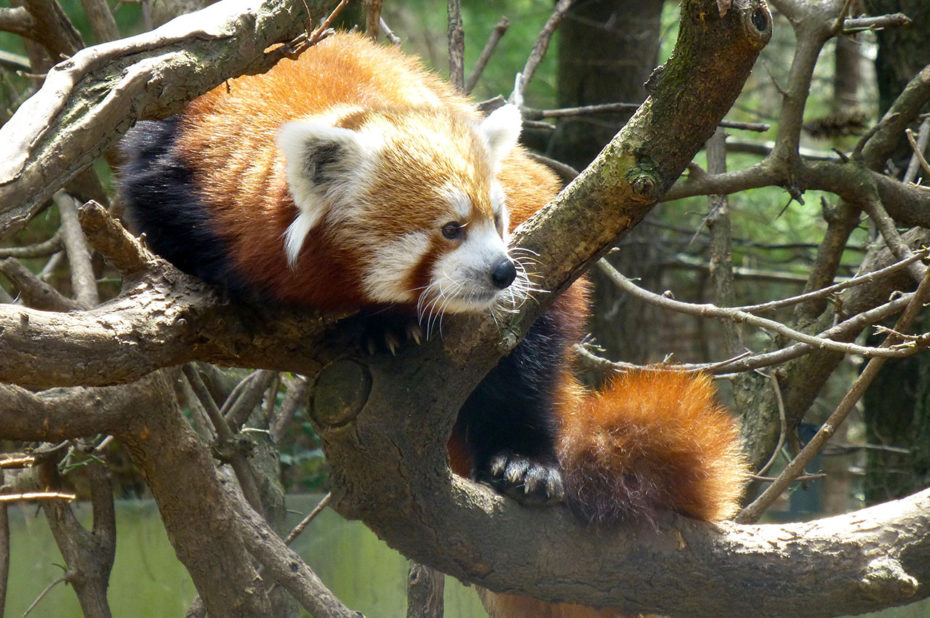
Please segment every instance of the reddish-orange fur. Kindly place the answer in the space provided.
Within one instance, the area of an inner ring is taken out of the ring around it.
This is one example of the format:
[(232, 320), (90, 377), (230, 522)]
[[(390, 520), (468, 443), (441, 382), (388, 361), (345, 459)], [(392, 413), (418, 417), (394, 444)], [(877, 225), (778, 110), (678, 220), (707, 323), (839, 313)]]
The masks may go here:
[[(202, 200), (210, 206), (215, 232), (229, 243), (240, 273), (273, 292), (280, 300), (327, 309), (351, 309), (370, 304), (357, 285), (359, 248), (332, 244), (324, 229), (315, 228), (302, 244), (304, 248), (294, 268), (288, 267), (281, 240), (297, 211), (285, 179), (284, 157), (274, 140), (283, 122), (328, 112), (334, 106), (345, 105), (386, 110), (424, 109), (433, 111), (416, 116), (419, 123), (434, 121), (441, 132), (459, 132), (452, 140), (471, 143), (476, 137), (466, 121), (481, 120), (471, 103), (416, 61), (392, 48), (372, 45), (360, 35), (340, 32), (308, 50), (296, 60), (283, 60), (267, 73), (233, 79), (190, 103), (182, 115), (178, 145), (184, 163), (191, 169)], [(381, 178), (369, 189), (387, 204), (404, 202), (404, 208), (384, 212), (392, 216), (370, 222), (358, 244), (376, 246), (383, 238), (423, 229), (426, 215), (433, 212), (439, 198), (424, 191), (411, 192), (403, 174), (453, 179), (477, 204), (490, 212), (487, 186), (474, 186), (475, 180), (486, 182), (491, 175), (482, 159), (449, 156), (447, 160), (427, 159), (418, 162), (408, 154), (390, 166), (398, 171), (395, 176)], [(503, 165), (520, 169), (537, 166), (518, 150)], [(365, 120), (365, 111), (355, 111), (336, 124), (349, 128)], [(401, 113), (394, 119), (395, 126), (407, 121)], [(386, 158), (400, 154), (387, 151)]]
[(738, 426), (727, 412), (715, 403), (715, 389), (706, 375), (694, 376), (673, 370), (655, 371), (642, 370), (626, 373), (614, 378), (605, 390), (563, 407), (558, 449), (567, 491), (584, 518), (595, 523), (650, 519), (660, 510), (675, 511), (699, 519), (710, 521), (726, 519), (735, 513), (748, 473), (746, 462), (740, 450)]
[[(464, 117), (479, 120), (471, 104), (413, 60), (390, 48), (372, 46), (357, 35), (339, 34), (310, 49), (296, 61), (284, 60), (267, 74), (234, 79), (190, 104), (182, 116), (178, 144), (181, 153), (198, 153), (184, 159), (212, 212), (215, 232), (231, 245), (230, 253), (244, 275), (274, 290), (278, 299), (327, 309), (364, 307), (358, 284), (356, 247), (333, 244), (323, 228), (314, 228), (306, 239), (296, 267), (288, 267), (281, 239), (297, 212), (285, 180), (284, 158), (274, 143), (280, 124), (296, 117), (319, 113), (338, 103), (357, 103), (361, 92), (367, 105), (398, 109), (432, 100), (440, 115), (451, 110)], [(600, 395), (584, 391), (567, 368), (554, 388), (557, 394), (558, 450), (571, 504), (596, 522), (653, 517), (657, 510), (670, 510), (713, 521), (733, 514), (747, 470), (738, 451), (736, 426), (714, 402), (709, 379), (672, 372), (634, 373), (618, 378)], [(518, 149), (505, 159), (498, 176), (506, 195), (513, 229), (554, 198), (561, 186), (554, 174)], [(429, 209), (433, 196), (408, 191), (403, 174), (371, 187), (387, 200), (404, 201), (402, 213), (372, 223), (370, 236), (358, 239), (360, 243), (379, 243), (379, 238), (422, 226), (417, 214)], [(524, 596), (482, 594), (491, 615), (504, 617), (599, 618), (621, 615), (613, 610), (597, 610), (569, 604), (546, 604)], [(583, 279), (568, 289), (549, 309), (572, 339), (580, 339), (587, 312), (586, 283)], [(450, 440), (450, 463), (457, 474), (468, 475), (472, 466), (463, 444)], [(571, 348), (551, 350), (570, 367)], [(487, 195), (487, 187), (464, 187), (472, 194)], [(403, 171), (412, 162), (399, 160), (395, 167)], [(342, 120), (344, 126), (362, 119), (355, 116)], [(420, 275), (411, 272), (411, 287)]]

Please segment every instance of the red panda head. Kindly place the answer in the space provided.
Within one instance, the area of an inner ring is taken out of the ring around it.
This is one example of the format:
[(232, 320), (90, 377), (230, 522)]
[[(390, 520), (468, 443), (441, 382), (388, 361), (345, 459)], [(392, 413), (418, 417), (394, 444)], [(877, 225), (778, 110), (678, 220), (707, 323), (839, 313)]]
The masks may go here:
[(507, 255), (508, 219), (504, 191), (495, 177), (502, 159), (515, 147), (520, 129), (520, 111), (508, 104), (481, 121), (440, 107), (420, 107), (367, 110), (355, 107), (338, 107), (325, 114), (283, 124), (276, 140), (285, 157), (287, 185), (298, 211), (283, 240), (290, 267), (298, 268), (297, 259), (306, 238), (314, 229), (324, 234), (333, 245), (351, 253), (358, 284), (371, 304), (411, 304), (430, 317), (444, 313), (478, 311), (509, 301), (515, 302), (528, 288), (523, 267)]

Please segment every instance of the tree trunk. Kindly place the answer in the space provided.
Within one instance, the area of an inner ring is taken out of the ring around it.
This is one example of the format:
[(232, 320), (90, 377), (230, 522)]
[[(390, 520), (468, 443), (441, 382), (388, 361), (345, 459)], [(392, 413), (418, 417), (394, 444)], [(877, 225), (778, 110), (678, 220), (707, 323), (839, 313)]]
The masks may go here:
[[(570, 107), (617, 102), (641, 102), (646, 96), (644, 84), (656, 66), (659, 52), (662, 0), (650, 0), (633, 3), (614, 0), (575, 3), (560, 28), (558, 91), (558, 107)], [(590, 329), (609, 357), (644, 361), (654, 347), (645, 324), (654, 324), (662, 318), (651, 309), (629, 311), (629, 301), (599, 271), (593, 270), (591, 276), (594, 282), (593, 314)], [(631, 114), (611, 114), (560, 119), (549, 149), (549, 155), (578, 169), (584, 168), (625, 123)], [(639, 226), (626, 236), (627, 246), (621, 255), (611, 258), (611, 262), (623, 272), (643, 276), (645, 265), (657, 262), (656, 247), (646, 241), (649, 226)]]

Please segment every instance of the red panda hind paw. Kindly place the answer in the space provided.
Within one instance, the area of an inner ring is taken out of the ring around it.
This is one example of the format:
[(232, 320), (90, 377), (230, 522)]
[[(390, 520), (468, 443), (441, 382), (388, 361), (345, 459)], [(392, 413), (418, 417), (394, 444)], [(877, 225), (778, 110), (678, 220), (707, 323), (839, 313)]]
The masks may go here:
[(488, 484), (500, 493), (528, 506), (544, 505), (564, 502), (565, 494), (561, 471), (557, 464), (545, 462), (507, 451), (502, 451), (490, 459), (487, 469), (478, 471), (478, 480)]

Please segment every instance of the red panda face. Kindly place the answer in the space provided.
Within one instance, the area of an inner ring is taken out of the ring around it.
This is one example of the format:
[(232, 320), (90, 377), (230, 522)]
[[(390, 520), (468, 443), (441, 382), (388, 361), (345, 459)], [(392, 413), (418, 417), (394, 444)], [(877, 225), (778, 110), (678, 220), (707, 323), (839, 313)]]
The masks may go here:
[(281, 246), (291, 266), (297, 268), (297, 258), (310, 230), (320, 229), (335, 246), (352, 254), (360, 287), (371, 304), (414, 304), (428, 321), (447, 312), (471, 312), (520, 302), (528, 289), (524, 267), (508, 255), (507, 240), (508, 218), (504, 192), (495, 177), (501, 159), (515, 146), (520, 127), (519, 111), (506, 105), (481, 122), (440, 108), (416, 108), (384, 110), (335, 109), (329, 114), (283, 125), (277, 143), (285, 155), (288, 186), (298, 210)]

